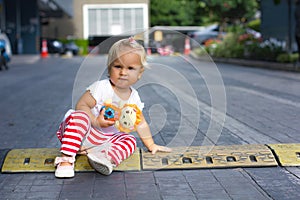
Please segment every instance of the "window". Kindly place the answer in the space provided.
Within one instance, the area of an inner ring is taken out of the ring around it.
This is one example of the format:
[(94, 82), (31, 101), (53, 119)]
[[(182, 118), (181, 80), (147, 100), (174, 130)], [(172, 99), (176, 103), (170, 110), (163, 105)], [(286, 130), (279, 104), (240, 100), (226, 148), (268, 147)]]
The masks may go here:
[(83, 11), (84, 21), (84, 38), (88, 38), (90, 36), (103, 36), (125, 34), (131, 31), (137, 30), (138, 28), (139, 31), (144, 30), (148, 28), (148, 8), (147, 4), (116, 4), (108, 5), (104, 4), (104, 5), (98, 4), (100, 5), (84, 5)]

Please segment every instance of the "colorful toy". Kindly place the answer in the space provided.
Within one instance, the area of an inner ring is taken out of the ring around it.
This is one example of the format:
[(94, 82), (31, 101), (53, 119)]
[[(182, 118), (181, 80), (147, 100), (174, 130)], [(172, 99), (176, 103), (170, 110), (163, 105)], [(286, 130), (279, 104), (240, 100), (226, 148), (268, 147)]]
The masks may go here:
[(111, 121), (115, 121), (115, 125), (118, 130), (122, 132), (128, 133), (131, 132), (136, 131), (137, 126), (141, 121), (141, 112), (137, 105), (133, 104), (126, 104), (121, 108), (119, 108), (111, 104), (105, 103), (105, 104), (101, 109), (105, 108), (104, 118)]
[(105, 110), (104, 115), (104, 119), (112, 121), (115, 121), (115, 109), (111, 108), (113, 107), (106, 106), (102, 106), (101, 111), (100, 109), (100, 113), (104, 108)]

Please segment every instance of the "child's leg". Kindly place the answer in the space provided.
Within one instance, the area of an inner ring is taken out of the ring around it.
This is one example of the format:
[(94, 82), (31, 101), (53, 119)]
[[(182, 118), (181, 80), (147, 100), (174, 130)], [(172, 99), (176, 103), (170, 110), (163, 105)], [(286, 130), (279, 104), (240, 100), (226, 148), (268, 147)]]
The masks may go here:
[[(118, 166), (121, 162), (130, 156), (135, 151), (136, 147), (136, 140), (134, 136), (128, 134), (122, 133), (118, 133), (114, 134), (110, 134), (110, 137), (100, 145), (95, 146), (91, 149), (90, 150), (87, 155), (89, 159), (89, 161), (92, 167), (97, 171), (104, 175), (109, 175), (112, 173), (113, 169), (114, 166)], [(102, 134), (105, 135), (107, 134)]]
[(55, 172), (55, 176), (60, 178), (73, 177), (74, 175), (74, 167), (75, 157), (77, 153), (80, 148), (82, 141), (85, 135), (87, 135), (90, 129), (90, 120), (88, 116), (85, 112), (79, 111), (75, 111), (68, 116), (61, 124), (59, 130), (57, 131), (57, 135), (60, 140), (62, 144), (60, 150), (62, 154), (62, 157), (57, 157), (55, 161), (57, 168)]
[(114, 164), (117, 166), (124, 160), (128, 158), (129, 156), (133, 154), (136, 148), (136, 138), (132, 135), (124, 133), (118, 133), (114, 135), (109, 141), (111, 144), (111, 149), (108, 153), (108, 154), (111, 158)]
[(57, 133), (58, 137), (62, 143), (60, 151), (65, 155), (75, 157), (80, 148), (82, 141), (84, 137), (89, 131), (91, 126), (90, 124), (90, 120), (88, 116), (85, 112), (79, 111), (75, 111), (69, 115), (61, 125), (60, 129)]

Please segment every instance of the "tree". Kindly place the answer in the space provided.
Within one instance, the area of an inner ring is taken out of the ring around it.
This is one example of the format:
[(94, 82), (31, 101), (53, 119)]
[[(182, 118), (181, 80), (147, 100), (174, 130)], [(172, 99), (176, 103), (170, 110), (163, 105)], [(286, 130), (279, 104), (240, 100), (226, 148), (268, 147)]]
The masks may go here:
[(210, 21), (214, 21), (219, 23), (223, 25), (227, 23), (233, 24), (246, 22), (248, 20), (252, 18), (259, 7), (257, 0), (233, 0), (229, 1), (219, 0), (203, 0), (201, 4), (200, 4), (207, 13), (210, 18)]
[(172, 26), (186, 26), (190, 25), (199, 26), (204, 25), (210, 23), (217, 22), (221, 24), (232, 23), (244, 22), (253, 17), (253, 16), (257, 10), (259, 5), (256, 0), (232, 0), (228, 1), (220, 0), (150, 0), (150, 6), (151, 26), (159, 25)]
[(195, 8), (197, 5), (197, 1), (193, 0), (151, 0), (150, 3), (151, 3), (150, 10), (151, 22), (151, 26), (161, 25), (164, 26), (185, 26), (194, 25)]

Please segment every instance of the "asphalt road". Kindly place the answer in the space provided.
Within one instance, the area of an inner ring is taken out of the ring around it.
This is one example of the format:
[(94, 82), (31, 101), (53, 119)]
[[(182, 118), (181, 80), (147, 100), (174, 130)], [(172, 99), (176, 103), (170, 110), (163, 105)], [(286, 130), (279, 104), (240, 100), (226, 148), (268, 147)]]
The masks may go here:
[[(149, 58), (150, 67), (146, 71), (142, 79), (136, 86), (146, 106), (144, 113), (151, 127), (155, 141), (159, 144), (175, 147), (180, 146), (291, 143), (299, 143), (300, 81), (299, 73), (243, 67), (229, 64), (217, 64), (180, 57), (162, 57), (154, 56)], [(140, 199), (203, 199), (299, 199), (300, 178), (300, 169), (296, 167), (263, 167), (261, 168), (249, 168), (158, 171), (134, 173), (115, 172), (109, 177), (104, 177), (94, 173), (80, 173), (73, 179), (67, 180), (55, 179), (53, 174), (47, 173), (9, 174), (0, 174), (0, 199)], [(0, 72), (0, 133), (1, 137), (0, 146), (2, 157), (8, 149), (18, 148), (59, 147), (55, 132), (61, 119), (66, 111), (73, 106), (78, 97), (91, 82), (105, 76), (105, 56), (62, 58), (54, 56), (46, 59), (41, 59), (37, 56), (16, 56), (10, 64), (10, 70)], [(105, 188), (111, 192), (103, 192), (100, 188)], [(138, 140), (138, 146), (143, 146)]]

